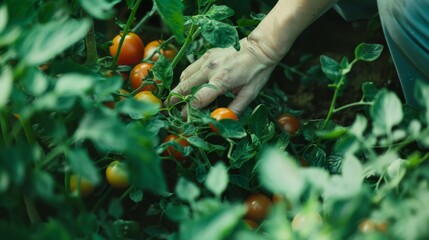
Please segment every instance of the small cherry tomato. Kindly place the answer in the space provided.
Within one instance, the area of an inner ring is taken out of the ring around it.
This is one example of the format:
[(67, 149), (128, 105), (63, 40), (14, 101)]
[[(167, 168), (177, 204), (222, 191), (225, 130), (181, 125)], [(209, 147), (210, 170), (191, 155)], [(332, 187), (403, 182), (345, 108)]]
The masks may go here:
[[(238, 118), (234, 111), (228, 108), (217, 108), (210, 114), (210, 118), (211, 117), (218, 121), (225, 119), (239, 120), (238, 119)], [(210, 124), (210, 128), (216, 133), (219, 133), (218, 129), (212, 124)]]
[(138, 93), (133, 97), (136, 99), (136, 100), (145, 102), (159, 105), (161, 108), (162, 103), (161, 100), (154, 95), (153, 94), (152, 92), (148, 91), (143, 91)]
[[(176, 150), (173, 146), (169, 146), (162, 154), (165, 156), (172, 156), (177, 160), (185, 160), (186, 158), (183, 154), (183, 153)], [(171, 141), (175, 141), (180, 145), (183, 147), (189, 146), (190, 145), (188, 141), (187, 140), (183, 138), (178, 138), (180, 137), (173, 134), (169, 134), (164, 138), (163, 143), (165, 143)]]
[(292, 229), (296, 231), (300, 231), (300, 230), (309, 226), (309, 224), (314, 225), (321, 225), (323, 224), (323, 220), (320, 214), (316, 212), (307, 213), (299, 212), (300, 213), (296, 214), (292, 221)]
[[(131, 32), (126, 35), (121, 48), (117, 63), (119, 65), (134, 65), (140, 62), (142, 59), (144, 51), (144, 44), (140, 37), (136, 34)], [(122, 37), (122, 33), (113, 38), (112, 44), (109, 48), (110, 53), (112, 57), (115, 57), (119, 47), (119, 43)]]
[[(136, 65), (132, 70), (130, 76), (130, 83), (132, 88), (135, 89), (139, 88), (140, 86), (144, 81), (144, 80), (148, 73), (148, 71), (152, 69), (153, 65), (153, 64), (148, 63), (144, 62)], [(157, 89), (156, 88), (153, 84), (149, 84), (144, 86), (141, 88), (141, 91), (154, 91)], [(158, 81), (154, 82), (160, 83), (159, 79)]]
[(288, 133), (291, 135), (295, 135), (295, 133), (299, 130), (300, 126), (300, 120), (296, 117), (290, 114), (286, 113), (281, 115), (276, 119), (276, 120), (279, 126), (283, 131)]
[(115, 160), (110, 163), (106, 169), (105, 173), (108, 183), (113, 187), (119, 189), (123, 189), (128, 187), (129, 185), (129, 177), (126, 168), (122, 162)]
[(387, 225), (385, 222), (377, 223), (370, 219), (364, 219), (363, 221), (359, 223), (358, 228), (360, 232), (364, 233), (368, 233), (376, 231), (382, 232), (386, 232), (387, 230)]
[(70, 188), (71, 192), (76, 192), (79, 184), (79, 192), (80, 196), (84, 197), (88, 196), (94, 191), (95, 187), (90, 182), (83, 178), (78, 176), (79, 175), (72, 174), (70, 177)]
[[(113, 101), (106, 101), (102, 103), (104, 104), (104, 105), (112, 109), (114, 109), (117, 102)], [(129, 92), (127, 90), (123, 89), (119, 89), (119, 93), (122, 94), (129, 94)], [(119, 101), (121, 101), (127, 98), (123, 96), (120, 96)]]
[(261, 194), (253, 194), (248, 197), (245, 201), (245, 206), (247, 207), (246, 218), (257, 222), (262, 220), (267, 216), (272, 205), (271, 199), (265, 195)]
[[(160, 45), (165, 41), (162, 40), (157, 40), (149, 42), (145, 47), (144, 50), (144, 54), (143, 58), (145, 59), (152, 55), (151, 60), (155, 62), (159, 59), (159, 53), (166, 57), (167, 59), (171, 61), (176, 56), (178, 51), (174, 45), (170, 44), (164, 46), (160, 49), (159, 50)], [(155, 51), (160, 51), (158, 52)]]

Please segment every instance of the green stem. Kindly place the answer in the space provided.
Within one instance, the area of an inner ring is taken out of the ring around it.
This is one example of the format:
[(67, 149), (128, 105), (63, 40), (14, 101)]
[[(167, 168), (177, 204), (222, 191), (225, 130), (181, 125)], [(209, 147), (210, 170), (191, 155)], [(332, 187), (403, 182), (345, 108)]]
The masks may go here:
[(124, 40), (128, 33), (135, 16), (137, 10), (141, 2), (141, 0), (137, 0), (134, 6), (133, 7), (129, 17), (126, 24), (125, 28), (123, 29), (122, 36), (120, 40), (118, 45), (118, 49), (114, 58), (112, 62), (111, 69), (115, 69), (117, 65), (117, 63), (120, 53)]
[(10, 138), (8, 136), (8, 123), (6, 119), (6, 115), (2, 110), (0, 117), (0, 121), (1, 133), (4, 141), (7, 147), (8, 146), (9, 146), (11, 142), (10, 143)]
[(39, 213), (38, 213), (33, 201), (27, 196), (25, 195), (23, 196), (24, 202), (29, 219), (31, 224), (34, 224), (40, 222), (40, 217)]
[(152, 8), (149, 12), (147, 12), (145, 16), (136, 24), (134, 28), (132, 28), (131, 32), (137, 32), (137, 31), (150, 17), (154, 15), (156, 11), (156, 8), (155, 3)]
[(49, 164), (59, 155), (67, 151), (68, 149), (69, 148), (65, 145), (60, 145), (56, 147), (51, 151), (49, 153), (45, 158), (43, 162), (42, 162), (37, 166), (35, 167), (42, 169), (46, 167)]
[(333, 112), (334, 113), (336, 113), (343, 110), (351, 107), (360, 106), (368, 106), (372, 105), (372, 102), (368, 102), (360, 101), (358, 102), (356, 102), (348, 104), (345, 105), (334, 109)]
[(96, 44), (94, 27), (92, 18), (90, 18), (91, 22), (91, 25), (89, 31), (86, 36), (85, 39), (86, 53), (87, 57), (85, 65), (94, 65), (96, 64), (98, 59), (97, 48)]
[(345, 77), (345, 75), (342, 75), (339, 81), (335, 86), (335, 89), (333, 97), (331, 101), (331, 102), (328, 114), (322, 126), (322, 129), (324, 129), (331, 118), (334, 112), (335, 108), (336, 101), (338, 97), (340, 89), (343, 84)]
[(129, 194), (133, 189), (132, 185), (131, 187), (130, 187), (120, 196), (119, 200), (122, 201), (128, 194), (129, 196)]
[(183, 56), (185, 52), (196, 36), (195, 32), (196, 33), (199, 33), (199, 31), (196, 31), (196, 26), (192, 23), (188, 34), (186, 39), (184, 43), (177, 54), (173, 60), (171, 64), (172, 68), (174, 69)]
[(25, 135), (26, 135), (27, 140), (29, 144), (32, 144), (36, 142), (34, 135), (34, 133), (32, 127), (29, 125), (28, 120), (21, 120), (20, 118), (20, 121), (23, 127)]
[(108, 189), (98, 200), (92, 209), (91, 212), (95, 213), (104, 201), (109, 195), (112, 190), (112, 188), (108, 188)]

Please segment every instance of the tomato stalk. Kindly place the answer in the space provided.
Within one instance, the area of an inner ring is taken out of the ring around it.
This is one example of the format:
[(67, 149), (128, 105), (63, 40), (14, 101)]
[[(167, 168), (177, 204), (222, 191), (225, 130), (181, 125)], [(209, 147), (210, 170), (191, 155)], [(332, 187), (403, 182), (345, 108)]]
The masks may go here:
[(192, 23), (186, 39), (184, 43), (173, 60), (171, 64), (172, 68), (174, 69), (175, 65), (176, 66), (183, 56), (185, 52), (189, 46), (198, 35), (200, 32), (199, 28), (195, 28), (198, 27), (193, 23)]
[(85, 38), (86, 53), (87, 57), (85, 64), (86, 65), (92, 65), (96, 64), (98, 59), (97, 48), (96, 44), (94, 27), (93, 20), (94, 19), (90, 18), (90, 28)]
[(334, 113), (336, 113), (343, 110), (351, 107), (362, 106), (370, 106), (374, 103), (372, 102), (366, 102), (361, 100), (361, 101), (348, 104), (342, 106), (334, 109), (333, 112)]
[(120, 40), (118, 45), (118, 49), (114, 58), (112, 62), (111, 69), (112, 69), (116, 68), (119, 57), (121, 50), (122, 46), (129, 31), (132, 23), (134, 20), (135, 15), (139, 6), (141, 2), (141, 0), (137, 0), (133, 7), (129, 17), (128, 18), (126, 25), (123, 30), (122, 32), (122, 36)]
[(23, 198), (27, 213), (31, 224), (35, 224), (40, 222), (41, 219), (39, 214), (34, 204), (34, 203), (28, 196), (24, 195)]
[(93, 207), (91, 211), (91, 212), (95, 212), (101, 205), (110, 194), (112, 190), (111, 186), (109, 189), (108, 187), (108, 190), (104, 192), (104, 193), (98, 200)]
[(0, 121), (1, 133), (4, 141), (7, 147), (8, 146), (9, 146), (11, 142), (9, 137), (7, 136), (9, 135), (8, 131), (9, 127), (8, 126), (8, 122), (6, 120), (6, 113), (5, 115), (4, 111), (1, 111)]
[(137, 32), (137, 31), (149, 18), (155, 14), (156, 10), (156, 6), (154, 4), (152, 8), (148, 13), (147, 11), (146, 15), (134, 26), (136, 27), (132, 28), (131, 32)]

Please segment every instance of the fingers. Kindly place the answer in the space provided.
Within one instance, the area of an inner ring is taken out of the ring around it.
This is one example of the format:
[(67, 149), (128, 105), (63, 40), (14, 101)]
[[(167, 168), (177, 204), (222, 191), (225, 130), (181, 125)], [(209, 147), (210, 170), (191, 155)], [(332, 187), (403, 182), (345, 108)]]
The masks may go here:
[(182, 72), (180, 77), (180, 81), (182, 81), (186, 80), (196, 73), (202, 68), (207, 57), (206, 54), (204, 55), (196, 61), (190, 65)]

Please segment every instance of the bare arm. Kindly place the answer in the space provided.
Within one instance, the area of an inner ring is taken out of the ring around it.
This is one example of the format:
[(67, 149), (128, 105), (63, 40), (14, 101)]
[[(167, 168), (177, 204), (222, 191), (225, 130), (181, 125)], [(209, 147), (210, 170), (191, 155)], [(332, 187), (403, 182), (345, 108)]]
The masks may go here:
[[(217, 89), (209, 88), (202, 88), (194, 95), (195, 99), (191, 104), (197, 108), (204, 108), (221, 95), (228, 91), (232, 91), (236, 93), (236, 98), (230, 103), (229, 108), (239, 114), (254, 100), (267, 81), (273, 69), (289, 50), (295, 40), (301, 33), (306, 28), (314, 21), (334, 4), (337, 0), (279, 0), (274, 7), (248, 37), (240, 40), (241, 50), (237, 51), (233, 48), (221, 48), (211, 49), (199, 59), (188, 67), (181, 75), (181, 82), (171, 91), (184, 95), (189, 94), (192, 87), (207, 83), (214, 85)], [(179, 99), (173, 97), (170, 103), (173, 103)]]

